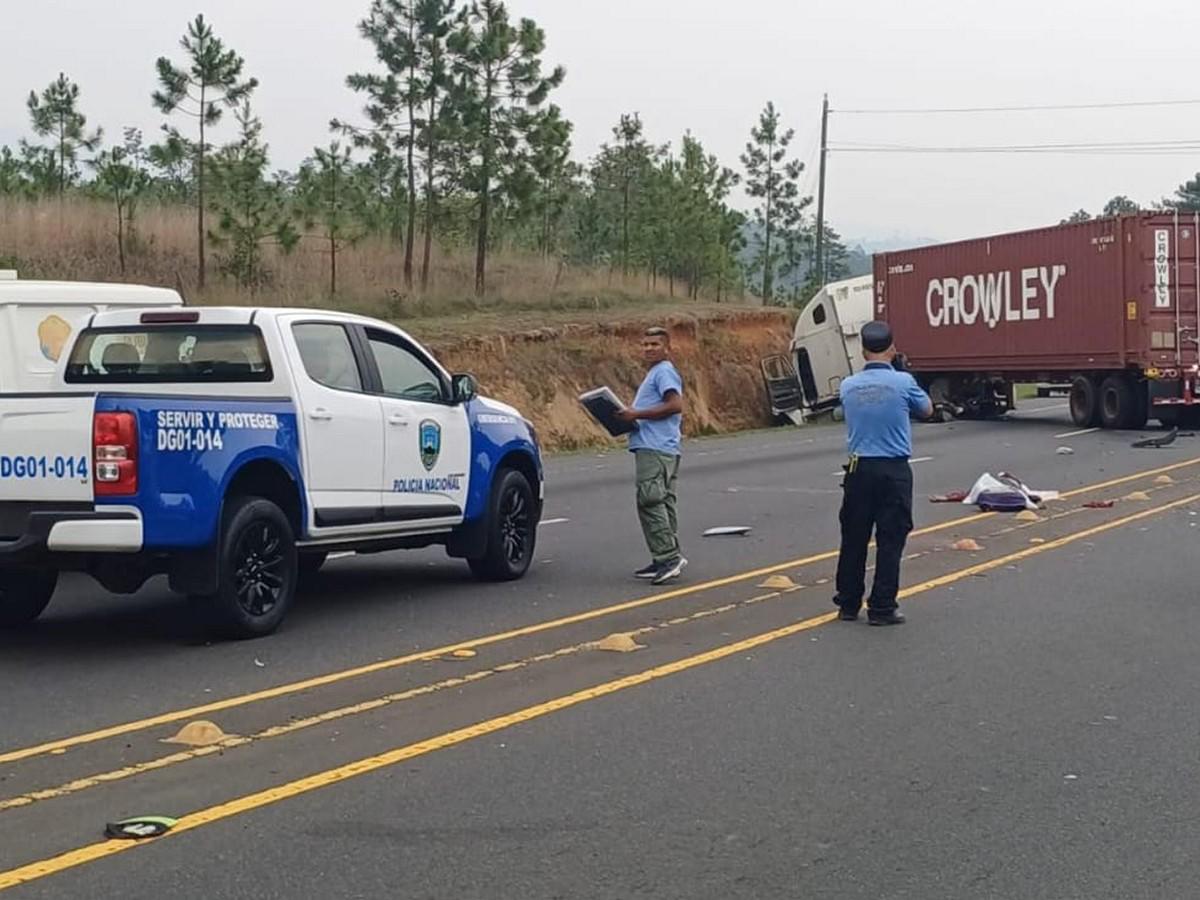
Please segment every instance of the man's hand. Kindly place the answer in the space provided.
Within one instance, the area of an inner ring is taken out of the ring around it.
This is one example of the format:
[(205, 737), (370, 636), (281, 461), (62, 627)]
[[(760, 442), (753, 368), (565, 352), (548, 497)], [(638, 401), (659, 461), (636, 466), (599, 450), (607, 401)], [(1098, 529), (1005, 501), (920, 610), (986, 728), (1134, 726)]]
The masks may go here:
[(630, 408), (626, 408), (615, 413), (615, 417), (620, 421), (630, 424), (636, 423), (639, 418), (639, 415), (637, 410)]

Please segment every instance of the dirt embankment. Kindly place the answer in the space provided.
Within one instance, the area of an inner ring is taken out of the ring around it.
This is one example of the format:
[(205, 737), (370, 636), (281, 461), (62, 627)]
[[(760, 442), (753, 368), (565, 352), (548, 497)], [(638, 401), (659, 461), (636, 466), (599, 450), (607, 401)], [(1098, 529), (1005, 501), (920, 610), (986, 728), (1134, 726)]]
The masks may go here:
[[(644, 373), (638, 342), (647, 322), (632, 322), (567, 324), (518, 333), (474, 338), (433, 340), (435, 351), (451, 370), (475, 373), (484, 393), (515, 406), (533, 420), (547, 449), (562, 450), (613, 443), (611, 438), (589, 418), (577, 401), (579, 393), (606, 384), (629, 403)], [(792, 331), (793, 316), (783, 310), (739, 310), (692, 316), (675, 314), (662, 323), (671, 330), (674, 362), (684, 378), (686, 399), (685, 432), (690, 435), (724, 433), (770, 424), (759, 362), (764, 356), (787, 351)]]

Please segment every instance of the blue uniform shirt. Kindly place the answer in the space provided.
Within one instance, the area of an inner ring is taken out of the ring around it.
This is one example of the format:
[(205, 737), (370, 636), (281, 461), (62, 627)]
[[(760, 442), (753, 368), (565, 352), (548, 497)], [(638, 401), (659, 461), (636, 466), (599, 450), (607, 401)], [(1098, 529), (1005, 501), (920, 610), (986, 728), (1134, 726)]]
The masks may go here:
[(863, 371), (844, 380), (839, 390), (848, 430), (848, 443), (850, 454), (864, 457), (908, 459), (912, 452), (910, 412), (924, 414), (932, 408), (930, 398), (919, 386), (911, 374), (895, 370), (891, 365), (880, 362), (867, 363)]
[[(664, 419), (655, 421), (642, 419), (637, 421), (638, 429), (630, 434), (628, 447), (631, 451), (648, 450), (670, 455), (680, 455), (682, 415), (676, 414)], [(639, 387), (633, 405), (635, 409), (646, 409), (660, 405), (666, 401), (666, 394), (671, 391), (683, 395), (683, 385), (679, 374), (671, 362), (665, 360), (652, 367)]]

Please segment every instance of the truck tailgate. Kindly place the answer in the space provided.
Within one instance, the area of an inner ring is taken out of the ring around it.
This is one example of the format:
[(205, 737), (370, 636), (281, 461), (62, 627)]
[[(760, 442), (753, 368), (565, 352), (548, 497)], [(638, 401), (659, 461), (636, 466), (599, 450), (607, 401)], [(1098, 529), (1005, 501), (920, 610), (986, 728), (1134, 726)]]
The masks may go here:
[(95, 395), (46, 394), (32, 395), (0, 395), (0, 502), (89, 502), (93, 500), (92, 469), (92, 426)]

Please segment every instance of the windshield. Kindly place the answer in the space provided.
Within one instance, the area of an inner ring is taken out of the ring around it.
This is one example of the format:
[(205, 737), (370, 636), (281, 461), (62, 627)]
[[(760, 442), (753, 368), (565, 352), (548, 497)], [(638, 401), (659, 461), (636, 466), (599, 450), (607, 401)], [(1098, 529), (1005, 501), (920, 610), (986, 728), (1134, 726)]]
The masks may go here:
[(90, 329), (84, 332), (75, 346), (67, 365), (65, 380), (70, 383), (260, 382), (271, 381), (272, 372), (260, 331), (253, 326), (199, 325), (190, 323), (185, 325)]

